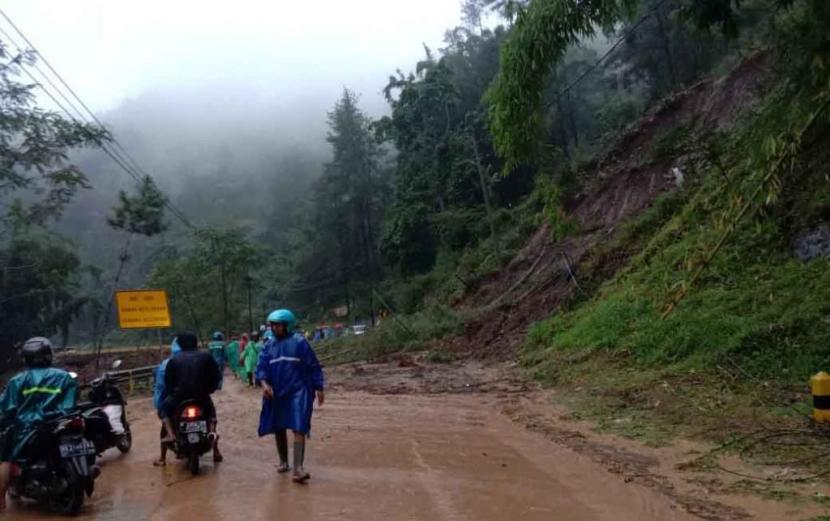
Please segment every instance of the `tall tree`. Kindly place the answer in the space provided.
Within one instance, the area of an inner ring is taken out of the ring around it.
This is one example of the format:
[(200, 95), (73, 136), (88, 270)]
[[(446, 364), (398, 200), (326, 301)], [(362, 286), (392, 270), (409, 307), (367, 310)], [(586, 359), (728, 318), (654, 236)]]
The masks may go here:
[(163, 232), (169, 228), (169, 224), (164, 219), (164, 210), (166, 198), (157, 187), (151, 177), (146, 176), (141, 179), (136, 196), (130, 196), (124, 191), (119, 192), (119, 205), (113, 209), (113, 215), (107, 218), (107, 222), (112, 228), (124, 231), (130, 234), (138, 234), (150, 237)]
[(504, 172), (508, 173), (523, 164), (532, 163), (537, 155), (542, 131), (544, 91), (551, 74), (551, 65), (560, 60), (569, 48), (583, 38), (594, 36), (599, 28), (608, 27), (632, 13), (640, 0), (535, 0), (519, 13), (515, 26), (501, 50), (501, 69), (488, 94), (490, 105), (490, 123), (496, 148), (505, 160)]
[(232, 227), (228, 228), (206, 228), (197, 230), (193, 235), (193, 241), (188, 248), (174, 247), (169, 249), (163, 259), (155, 265), (149, 279), (151, 284), (168, 290), (171, 300), (176, 327), (189, 327), (199, 332), (200, 337), (204, 338), (212, 329), (223, 329), (226, 334), (247, 329), (247, 277), (253, 275), (263, 265), (266, 254), (251, 241), (248, 230)]
[(36, 61), (33, 53), (10, 54), (4, 42), (0, 41), (0, 206), (3, 210), (0, 220), (0, 373), (12, 362), (16, 344), (33, 334), (50, 335), (58, 329), (65, 331), (68, 324), (84, 304), (84, 299), (75, 295), (79, 261), (69, 245), (43, 228), (48, 221), (60, 216), (65, 206), (79, 190), (89, 187), (86, 175), (67, 158), (71, 149), (97, 146), (107, 139), (107, 133), (101, 129), (66, 119), (56, 113), (43, 110), (35, 104), (34, 85), (18, 81), (21, 67), (31, 65)]
[(164, 219), (164, 209), (166, 198), (157, 187), (150, 176), (144, 176), (138, 186), (137, 194), (133, 196), (128, 195), (125, 191), (119, 191), (119, 204), (113, 210), (113, 214), (107, 218), (107, 223), (114, 229), (129, 233), (119, 256), (119, 263), (111, 288), (106, 311), (103, 316), (103, 325), (95, 328), (99, 331), (97, 350), (100, 354), (111, 316), (114, 299), (125, 266), (129, 259), (129, 250), (131, 241), (134, 235), (141, 235), (147, 237), (151, 237), (162, 233), (168, 229), (169, 225)]
[(25, 84), (17, 80), (21, 67), (34, 65), (35, 57), (32, 53), (10, 55), (4, 42), (0, 41), (0, 200), (6, 210), (5, 221), (44, 224), (48, 219), (60, 216), (65, 206), (80, 189), (89, 188), (86, 175), (68, 160), (68, 152), (74, 148), (99, 145), (109, 137), (103, 129), (69, 120), (54, 112), (46, 111), (35, 105), (34, 84)]
[(314, 282), (325, 281), (318, 287), (336, 288), (340, 291), (329, 292), (326, 304), (344, 304), (351, 309), (359, 301), (366, 303), (366, 311), (374, 314), (373, 286), (382, 275), (377, 254), (380, 223), (389, 193), (388, 183), (379, 164), (382, 153), (370, 128), (371, 122), (358, 106), (357, 96), (351, 90), (345, 89), (328, 117), (329, 132), (326, 138), (332, 149), (332, 160), (325, 165), (324, 171), (314, 188), (314, 210), (315, 230), (312, 248), (306, 252), (309, 258), (302, 269), (302, 276), (297, 285), (301, 287), (315, 286)]
[(446, 46), (437, 57), (431, 52), (418, 64), (414, 73), (407, 75), (400, 73), (390, 78), (384, 92), (393, 112), (375, 124), (379, 138), (393, 143), (398, 152), (395, 161), (395, 200), (385, 224), (382, 244), (387, 260), (404, 274), (430, 270), (440, 248), (461, 249), (475, 239), (471, 224), (487, 215), (500, 203), (511, 202), (521, 193), (522, 183), (493, 184), (491, 174), (500, 168), (484, 118), (485, 110), (481, 98), (498, 69), (498, 48), (506, 33), (503, 29), (474, 31), (467, 27), (460, 27), (446, 33)]

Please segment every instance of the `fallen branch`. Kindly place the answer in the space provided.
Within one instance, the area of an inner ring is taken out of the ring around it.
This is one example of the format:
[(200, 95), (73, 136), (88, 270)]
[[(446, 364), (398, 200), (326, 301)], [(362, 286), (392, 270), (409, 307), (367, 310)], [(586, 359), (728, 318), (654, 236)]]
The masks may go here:
[(488, 305), (484, 306), (483, 311), (489, 311), (493, 309), (506, 297), (514, 291), (530, 277), (536, 269), (546, 252), (544, 249), (542, 251), (529, 269), (520, 279)]
[(563, 252), (562, 255), (563, 260), (568, 276), (574, 283), (576, 288), (584, 295), (586, 294), (579, 284), (575, 274), (572, 268), (570, 260), (566, 252)]

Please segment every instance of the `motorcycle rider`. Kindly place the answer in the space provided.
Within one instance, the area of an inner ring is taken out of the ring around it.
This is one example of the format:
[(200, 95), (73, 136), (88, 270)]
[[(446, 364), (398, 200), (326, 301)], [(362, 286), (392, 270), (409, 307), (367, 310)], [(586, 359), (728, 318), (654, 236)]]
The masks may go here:
[(218, 389), (221, 376), (215, 360), (208, 352), (198, 351), (198, 341), (195, 335), (189, 332), (177, 333), (177, 343), (182, 350), (180, 354), (171, 358), (167, 364), (164, 377), (165, 388), (168, 394), (164, 407), (167, 418), (173, 418), (178, 405), (187, 400), (193, 400), (200, 404), (208, 421), (209, 436), (213, 442), (213, 458), (216, 463), (223, 460), (218, 444), (219, 437), (216, 431), (217, 419), (215, 407), (210, 395)]
[(261, 385), (263, 396), (261, 416), (258, 432), (259, 436), (274, 434), (279, 458), (278, 472), (283, 473), (289, 470), (288, 460), (287, 429), (293, 430), (294, 481), (300, 483), (307, 481), (311, 476), (304, 468), (305, 443), (310, 432), (314, 398), (321, 407), (325, 400), (323, 371), (314, 351), (303, 335), (294, 331), (296, 320), (292, 312), (284, 308), (271, 313), (267, 318), (274, 336), (262, 348), (256, 370), (256, 379)]
[(75, 408), (77, 402), (78, 384), (67, 371), (52, 367), (52, 344), (46, 337), (33, 337), (24, 343), (21, 350), (27, 369), (12, 378), (0, 396), (0, 414), (2, 418), (0, 436), (0, 511), (5, 508), (5, 497), (10, 478), (11, 464), (18, 456), (33, 424), (41, 420), (49, 413), (60, 411), (67, 412)]

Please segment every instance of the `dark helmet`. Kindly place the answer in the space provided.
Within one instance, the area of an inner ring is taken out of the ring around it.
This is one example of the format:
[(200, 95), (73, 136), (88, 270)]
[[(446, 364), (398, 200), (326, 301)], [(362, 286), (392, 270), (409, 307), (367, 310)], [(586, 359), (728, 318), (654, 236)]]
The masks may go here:
[(183, 351), (192, 351), (198, 349), (198, 340), (195, 334), (191, 332), (187, 331), (185, 332), (181, 332), (176, 335), (176, 341)]
[(224, 340), (224, 337), (222, 333), (218, 331), (217, 331), (213, 333), (212, 338), (215, 341), (220, 341)]
[(33, 337), (25, 342), (21, 350), (26, 365), (30, 367), (47, 367), (51, 366), (53, 356), (52, 345), (48, 338), (42, 337)]

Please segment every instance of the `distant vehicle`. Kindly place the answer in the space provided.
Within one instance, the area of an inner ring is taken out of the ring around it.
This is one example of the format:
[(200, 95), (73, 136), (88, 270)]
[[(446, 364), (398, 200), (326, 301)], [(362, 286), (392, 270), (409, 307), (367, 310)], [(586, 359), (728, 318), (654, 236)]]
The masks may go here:
[(352, 326), (352, 330), (355, 336), (356, 335), (361, 335), (365, 334), (368, 330), (368, 326), (360, 324)]

